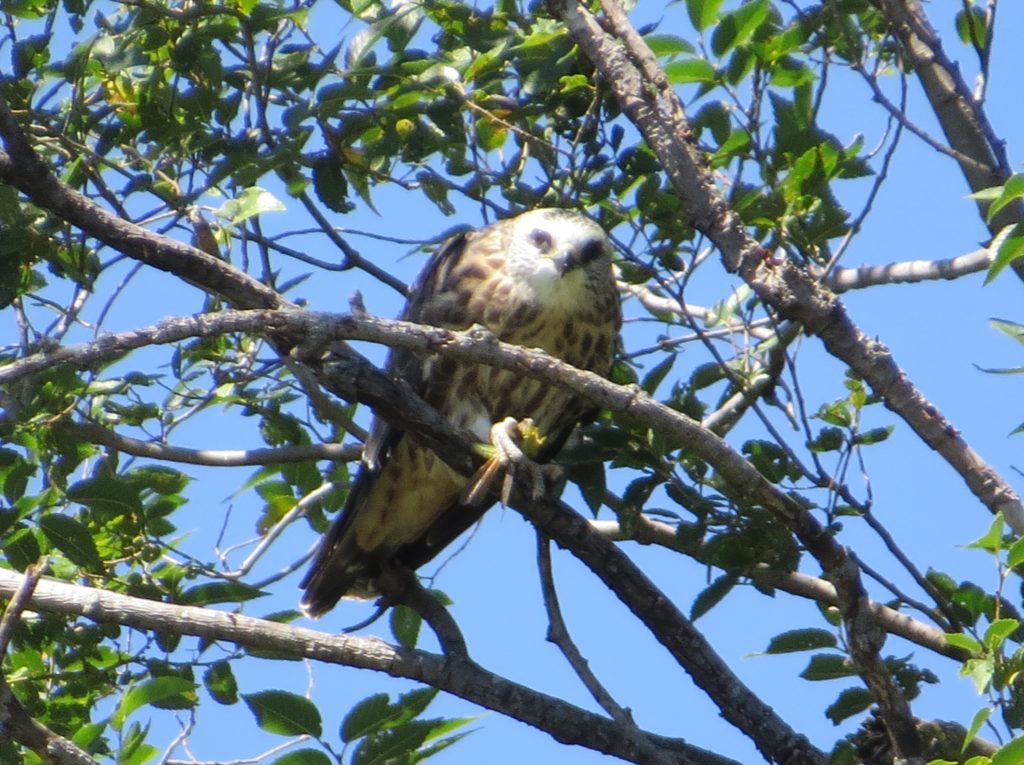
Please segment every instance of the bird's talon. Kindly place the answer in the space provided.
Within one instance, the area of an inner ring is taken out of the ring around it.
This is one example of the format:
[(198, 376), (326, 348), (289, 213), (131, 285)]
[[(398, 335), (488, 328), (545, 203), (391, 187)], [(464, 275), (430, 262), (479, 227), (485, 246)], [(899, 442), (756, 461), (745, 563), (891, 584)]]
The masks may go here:
[(543, 439), (531, 418), (525, 418), (521, 422), (509, 417), (491, 426), (490, 439), (495, 453), (474, 476), (462, 498), (463, 503), (473, 504), (482, 499), (490, 489), (499, 471), (504, 471), (504, 476), (499, 494), (502, 503), (508, 506), (514, 484), (517, 469), (525, 469), (529, 474), (531, 497), (537, 499), (544, 495), (546, 484), (544, 467), (533, 461), (520, 446), (521, 442), (532, 451), (536, 451)]

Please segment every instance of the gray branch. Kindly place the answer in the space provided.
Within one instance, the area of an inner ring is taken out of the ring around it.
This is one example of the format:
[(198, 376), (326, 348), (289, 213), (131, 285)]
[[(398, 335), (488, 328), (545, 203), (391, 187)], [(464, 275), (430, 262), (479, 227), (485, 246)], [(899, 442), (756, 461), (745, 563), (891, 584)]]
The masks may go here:
[(329, 443), (243, 450), (190, 449), (145, 441), (123, 435), (95, 423), (78, 423), (64, 421), (59, 427), (74, 436), (94, 444), (106, 446), (130, 455), (164, 461), (206, 466), (227, 467), (270, 465), (317, 460), (327, 460), (339, 462), (351, 462), (359, 459), (362, 453), (362, 447)]
[[(376, 638), (335, 635), (208, 608), (172, 605), (42, 578), (29, 600), (32, 610), (85, 617), (99, 623), (112, 623), (169, 634), (190, 635), (213, 641), (223, 641), (293, 659), (305, 658), (382, 672), (388, 675), (422, 682), (545, 731), (562, 743), (579, 745), (633, 762), (672, 765), (740, 765), (734, 761), (677, 740), (627, 729), (617, 723), (495, 675), (467, 659), (396, 647)], [(18, 591), (26, 577), (10, 570), (0, 570), (0, 595), (10, 597)]]

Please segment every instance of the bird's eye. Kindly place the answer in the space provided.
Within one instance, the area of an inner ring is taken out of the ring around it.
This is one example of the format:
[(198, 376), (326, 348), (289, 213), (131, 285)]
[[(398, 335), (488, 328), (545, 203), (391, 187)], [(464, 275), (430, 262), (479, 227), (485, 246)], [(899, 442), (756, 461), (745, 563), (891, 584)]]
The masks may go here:
[(591, 240), (585, 244), (581, 251), (580, 260), (585, 264), (598, 259), (603, 254), (604, 250), (603, 244), (597, 240)]
[(541, 229), (536, 229), (531, 232), (530, 237), (531, 242), (543, 253), (549, 252), (553, 245), (553, 241), (550, 233)]

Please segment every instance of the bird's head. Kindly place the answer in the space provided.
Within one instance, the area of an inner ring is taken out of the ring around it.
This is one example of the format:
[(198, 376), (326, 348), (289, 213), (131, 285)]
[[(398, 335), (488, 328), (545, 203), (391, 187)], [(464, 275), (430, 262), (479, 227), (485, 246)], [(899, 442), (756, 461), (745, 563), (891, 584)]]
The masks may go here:
[(511, 243), (508, 254), (508, 267), (516, 275), (540, 286), (545, 282), (551, 283), (569, 279), (578, 274), (580, 283), (595, 277), (608, 279), (611, 247), (605, 233), (597, 223), (588, 217), (574, 211), (552, 208), (543, 208), (524, 213), (513, 220)]

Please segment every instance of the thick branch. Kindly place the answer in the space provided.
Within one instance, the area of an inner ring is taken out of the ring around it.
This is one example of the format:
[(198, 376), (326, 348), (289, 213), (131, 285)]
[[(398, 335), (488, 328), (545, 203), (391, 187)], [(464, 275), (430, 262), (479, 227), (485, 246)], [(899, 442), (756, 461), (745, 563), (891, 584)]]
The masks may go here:
[[(0, 676), (0, 739), (9, 739), (34, 752), (47, 761), (59, 765), (97, 765), (96, 761), (69, 740), (57, 734), (33, 718), (14, 694), (4, 677)], [(40, 563), (30, 568), (8, 595), (10, 601), (0, 621), (0, 656), (5, 654), (15, 627), (22, 613), (32, 600), (33, 593), (38, 584), (44, 565)]]
[[(820, 558), (844, 559), (845, 552), (802, 507), (763, 478), (743, 457), (690, 419), (658, 403), (634, 386), (617, 386), (592, 373), (580, 371), (544, 353), (498, 342), (489, 332), (457, 332), (360, 315), (336, 316), (290, 310), (229, 312), (170, 320), (135, 332), (102, 337), (88, 346), (64, 349), (59, 356), (64, 363), (96, 358), (94, 346), (102, 346), (109, 353), (124, 352), (127, 343), (178, 341), (190, 333), (207, 335), (232, 331), (266, 332), (279, 336), (301, 335), (308, 343), (295, 349), (300, 358), (309, 346), (309, 364), (321, 363), (321, 350), (340, 338), (363, 339), (425, 353), (437, 352), (467, 361), (490, 364), (571, 389), (603, 408), (626, 412), (713, 464), (739, 495), (774, 511)], [(561, 504), (526, 503), (526, 514), (551, 538), (581, 558), (644, 623), (719, 706), (723, 715), (753, 740), (771, 761), (796, 765), (824, 762), (824, 755), (807, 743), (741, 682), (694, 627), (617, 547), (593, 532), (577, 514)], [(471, 440), (415, 395), (404, 383), (395, 382), (355, 354), (325, 364), (324, 384), (342, 395), (373, 406), (379, 415), (410, 432), (461, 473), (471, 475), (483, 460), (471, 447)], [(30, 357), (0, 371), (0, 383), (46, 366), (38, 357)]]
[[(995, 132), (979, 99), (975, 98), (970, 87), (963, 78), (957, 65), (946, 54), (939, 36), (929, 22), (918, 0), (873, 0), (894, 30), (951, 147), (968, 161), (957, 161), (972, 192), (1006, 183), (1011, 173), (1004, 142)], [(1024, 207), (1019, 200), (1007, 206), (987, 224), (990, 233), (994, 236), (1005, 227), (1021, 221), (1024, 216)], [(1018, 277), (1024, 279), (1024, 261), (1017, 259), (1010, 264)], [(979, 210), (984, 220), (990, 201), (978, 200)]]
[(929, 23), (923, 10), (917, 0), (875, 0), (874, 4), (881, 10), (897, 34), (952, 148), (973, 161), (960, 163), (972, 191), (1002, 184), (1009, 177), (1010, 171), (1003, 143), (997, 138), (970, 87), (962, 77), (957, 66), (945, 53), (938, 35)]
[(681, 103), (658, 66), (656, 58), (626, 19), (616, 0), (606, 0), (604, 5), (612, 26), (622, 39), (617, 41), (605, 32), (586, 8), (571, 0), (551, 0), (550, 4), (614, 92), (627, 116), (637, 125), (668, 174), (690, 224), (707, 235), (720, 250), (727, 270), (738, 272), (763, 300), (783, 317), (795, 320), (821, 339), (829, 352), (849, 365), (920, 438), (942, 456), (959, 474), (971, 490), (993, 513), (1002, 511), (1015, 530), (1024, 535), (1024, 507), (1014, 489), (960, 437), (959, 432), (913, 385), (884, 345), (867, 337), (851, 320), (841, 302), (793, 263), (775, 264), (767, 261), (759, 244), (748, 236), (737, 214), (729, 208), (718, 191), (693, 139)]
[[(33, 610), (86, 617), (96, 622), (118, 624), (170, 634), (191, 635), (293, 658), (305, 658), (377, 671), (422, 682), (541, 729), (563, 743), (580, 745), (637, 763), (673, 763), (677, 765), (739, 765), (726, 758), (679, 741), (646, 733), (637, 737), (617, 723), (497, 676), (468, 660), (395, 647), (375, 638), (334, 635), (208, 608), (172, 605), (45, 579), (39, 582), (30, 600)], [(0, 595), (12, 596), (25, 580), (21, 574), (0, 569)]]
[(238, 308), (269, 308), (290, 305), (277, 292), (227, 263), (199, 249), (149, 231), (108, 211), (57, 179), (46, 164), (35, 153), (4, 100), (0, 97), (0, 136), (7, 151), (0, 151), (0, 180), (18, 189), (40, 208), (47, 210), (112, 248), (148, 265), (173, 274), (205, 291), (222, 295)]
[[(821, 338), (829, 352), (849, 364), (919, 436), (945, 456), (973, 490), (994, 511), (1009, 505), (1006, 514), (1015, 513), (1024, 530), (1024, 514), (1018, 497), (990, 466), (981, 461), (902, 373), (886, 348), (869, 340), (851, 321), (840, 301), (792, 263), (775, 264), (766, 259), (763, 249), (747, 234), (739, 218), (719, 194), (691, 132), (681, 102), (646, 43), (629, 22), (618, 0), (602, 0), (606, 23), (619, 39), (607, 34), (587, 8), (573, 0), (550, 0), (549, 4), (610, 87), (626, 115), (636, 124), (666, 171), (690, 224), (710, 238), (721, 252), (727, 271), (738, 272), (758, 295), (784, 318), (798, 320), (807, 330)], [(852, 658), (879, 705), (898, 758), (919, 758), (920, 743), (908, 705), (884, 667), (878, 654), (885, 637), (867, 606), (868, 601), (855, 563), (836, 545), (821, 540), (824, 534), (793, 508), (788, 511), (781, 502), (767, 505), (799, 536), (838, 588)], [(997, 492), (990, 484), (998, 479)]]
[[(769, 483), (730, 447), (684, 415), (661, 404), (632, 386), (619, 386), (542, 353), (484, 338), (480, 332), (457, 332), (404, 322), (380, 319), (364, 314), (343, 316), (300, 311), (231, 311), (215, 314), (168, 319), (155, 326), (116, 335), (103, 335), (91, 343), (32, 356), (0, 369), (0, 384), (7, 384), (58, 362), (76, 364), (92, 363), (149, 343), (176, 342), (185, 338), (233, 332), (271, 332), (315, 337), (317, 346), (341, 339), (367, 340), (422, 353), (435, 352), (468, 361), (494, 365), (571, 390), (605, 409), (629, 412), (636, 420), (674, 444), (691, 449), (728, 478), (737, 493), (774, 510), (782, 516), (810, 517), (794, 506), (787, 495)], [(951, 655), (940, 635), (895, 612), (885, 618), (886, 628), (946, 655)], [(395, 394), (395, 384), (366, 364), (350, 382), (350, 386), (365, 388), (380, 384), (375, 401)], [(434, 435), (434, 442), (444, 444), (440, 453), (450, 458), (466, 447), (461, 435), (442, 419), (443, 429)], [(418, 421), (427, 422), (414, 398), (408, 398), (399, 424), (416, 432)], [(799, 533), (802, 537), (832, 539), (813, 526)], [(835, 587), (821, 583), (831, 591), (825, 601), (839, 604)], [(667, 543), (655, 533), (639, 540)], [(843, 553), (835, 550), (826, 554), (839, 559)], [(870, 604), (882, 615), (890, 610)], [(674, 539), (670, 528), (663, 536)]]

